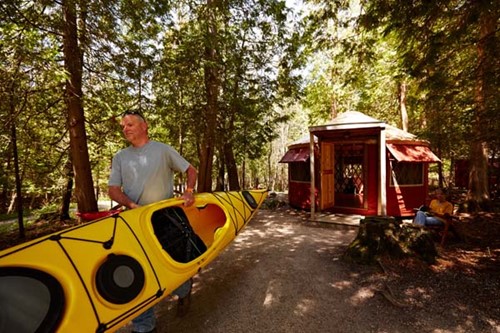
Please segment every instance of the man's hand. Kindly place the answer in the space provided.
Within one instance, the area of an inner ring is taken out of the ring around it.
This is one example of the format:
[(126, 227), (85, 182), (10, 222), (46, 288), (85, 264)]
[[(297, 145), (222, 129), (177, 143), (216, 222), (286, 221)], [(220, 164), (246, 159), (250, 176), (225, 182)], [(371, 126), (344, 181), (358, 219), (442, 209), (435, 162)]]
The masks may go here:
[(140, 205), (136, 203), (126, 196), (123, 192), (120, 186), (109, 186), (108, 190), (108, 194), (111, 199), (119, 204), (128, 208), (129, 209), (140, 207)]
[(132, 209), (140, 207), (140, 205), (134, 202), (131, 202), (127, 207), (130, 209)]
[(194, 202), (194, 196), (192, 191), (186, 190), (181, 197), (185, 201), (184, 204), (186, 206), (191, 206)]

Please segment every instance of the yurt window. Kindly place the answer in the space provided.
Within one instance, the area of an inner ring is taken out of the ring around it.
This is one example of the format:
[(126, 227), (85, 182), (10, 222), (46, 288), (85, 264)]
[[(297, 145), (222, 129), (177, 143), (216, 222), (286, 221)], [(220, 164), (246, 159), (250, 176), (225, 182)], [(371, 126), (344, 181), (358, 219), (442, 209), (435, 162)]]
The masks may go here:
[(297, 162), (289, 163), (290, 180), (292, 181), (303, 182), (310, 182), (310, 165), (309, 161), (305, 162)]
[(401, 185), (399, 186), (423, 185), (423, 163), (405, 162), (397, 162), (393, 161), (391, 164), (392, 172), (392, 176), (390, 181), (392, 186)]

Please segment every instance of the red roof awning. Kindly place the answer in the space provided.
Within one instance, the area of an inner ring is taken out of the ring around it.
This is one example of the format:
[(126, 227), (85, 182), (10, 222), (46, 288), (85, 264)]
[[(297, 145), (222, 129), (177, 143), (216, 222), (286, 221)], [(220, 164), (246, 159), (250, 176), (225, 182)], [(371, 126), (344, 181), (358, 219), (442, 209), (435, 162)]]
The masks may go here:
[(386, 145), (389, 151), (394, 157), (398, 162), (413, 162), (428, 163), (441, 162), (439, 158), (431, 151), (429, 147), (422, 145), (396, 144), (388, 143)]
[(280, 163), (304, 162), (306, 162), (309, 158), (310, 153), (309, 152), (309, 148), (303, 148), (297, 148), (288, 150), (287, 152), (282, 158), (279, 162)]

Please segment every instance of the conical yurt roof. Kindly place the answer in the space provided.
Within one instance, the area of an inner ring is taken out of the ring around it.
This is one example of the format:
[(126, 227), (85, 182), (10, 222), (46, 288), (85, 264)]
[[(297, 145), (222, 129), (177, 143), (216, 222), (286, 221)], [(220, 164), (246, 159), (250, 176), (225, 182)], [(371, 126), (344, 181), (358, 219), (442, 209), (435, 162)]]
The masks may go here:
[[(386, 123), (357, 111), (346, 111), (348, 112), (341, 113), (328, 124), (309, 127), (310, 132), (334, 130), (365, 128), (376, 127), (385, 128), (386, 140), (391, 141), (421, 141), (413, 134), (404, 131), (394, 126), (386, 124)], [(309, 137), (304, 137), (292, 143), (292, 145), (309, 142)]]

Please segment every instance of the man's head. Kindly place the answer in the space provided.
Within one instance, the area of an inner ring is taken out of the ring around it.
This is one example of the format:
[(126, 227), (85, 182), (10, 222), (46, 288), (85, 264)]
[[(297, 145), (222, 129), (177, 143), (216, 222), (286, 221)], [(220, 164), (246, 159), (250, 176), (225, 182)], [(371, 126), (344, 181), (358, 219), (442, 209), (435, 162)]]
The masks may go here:
[(436, 189), (435, 193), (436, 199), (440, 201), (441, 202), (447, 201), (446, 200), (446, 196), (443, 190), (441, 189)]
[(140, 147), (148, 142), (148, 127), (147, 123), (145, 119), (139, 112), (133, 111), (126, 111), (123, 115), (121, 122), (122, 130), (126, 139), (135, 147)]

